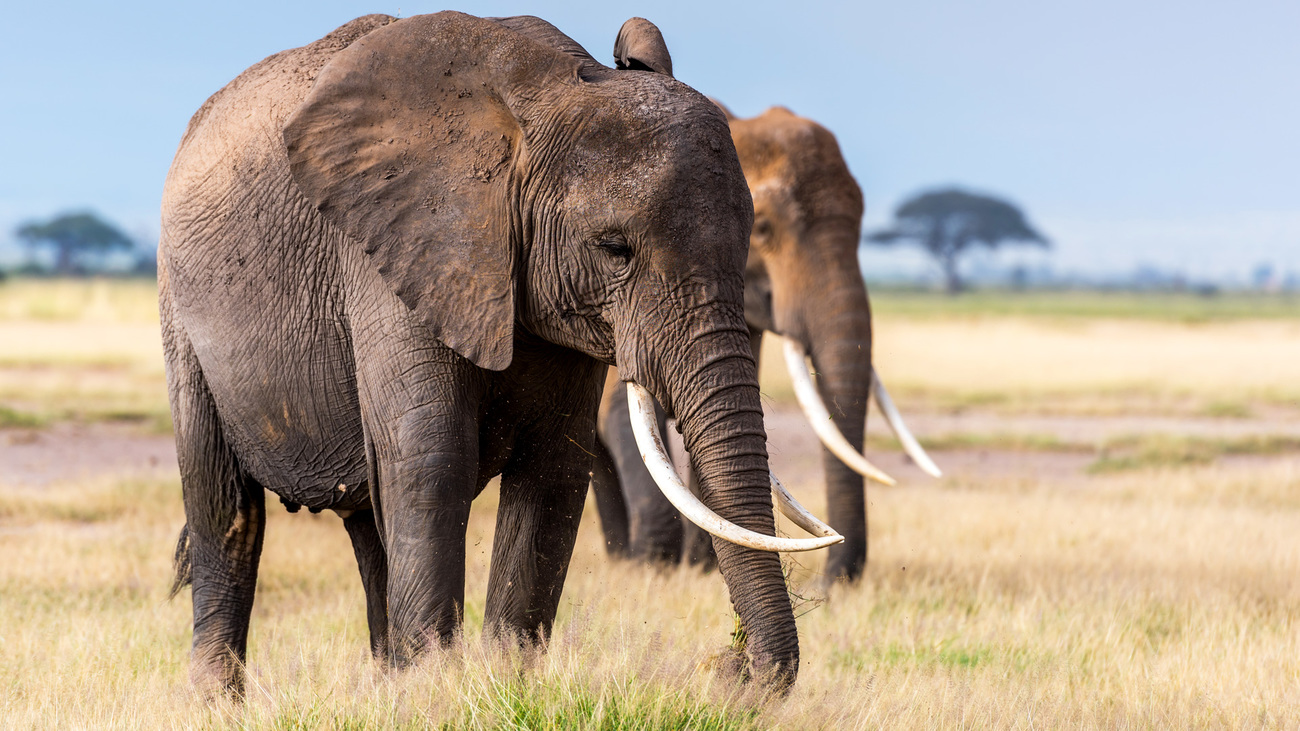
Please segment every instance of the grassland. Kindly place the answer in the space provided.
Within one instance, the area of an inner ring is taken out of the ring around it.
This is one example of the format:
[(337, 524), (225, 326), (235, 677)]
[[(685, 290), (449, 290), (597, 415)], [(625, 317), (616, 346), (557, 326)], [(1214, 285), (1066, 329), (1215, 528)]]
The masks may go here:
[[(763, 704), (706, 667), (710, 653), (725, 645), (732, 621), (719, 577), (686, 570), (662, 572), (605, 560), (589, 509), (551, 651), (540, 658), (511, 657), (484, 649), (479, 640), (494, 495), (479, 500), (471, 523), (466, 644), (407, 673), (385, 674), (367, 659), (362, 596), (345, 534), (336, 518), (272, 512), (250, 645), (253, 686), (247, 707), (205, 706), (190, 695), (186, 681), (188, 599), (165, 600), (169, 548), (181, 519), (176, 482), (76, 484), (42, 491), (5, 490), (0, 512), (5, 561), (0, 567), (2, 717), (16, 728), (200, 727), (351, 728), (440, 725), (455, 728), (743, 728), (1188, 726), (1289, 727), (1300, 721), (1300, 589), (1294, 580), (1300, 567), (1300, 467), (1294, 461), (1261, 470), (1183, 469), (1098, 478), (1084, 491), (1063, 492), (1032, 480), (874, 491), (871, 571), (861, 587), (839, 587), (800, 620), (804, 668), (791, 697)], [(801, 499), (819, 505), (813, 485), (800, 484)]]
[(1197, 323), (1270, 319), (1294, 320), (1300, 312), (1300, 296), (1293, 294), (1229, 293), (1210, 295), (1171, 292), (1157, 293), (1078, 291), (1038, 291), (1010, 292), (1003, 290), (972, 291), (957, 297), (944, 297), (929, 291), (904, 290), (876, 287), (871, 290), (874, 314), (880, 318), (928, 318), (949, 319), (967, 317), (1023, 317), (1077, 320), (1113, 319)]
[[(1002, 413), (1147, 414), (1238, 416), (1279, 409), (1300, 413), (1300, 384), (1293, 364), (1300, 361), (1300, 303), (1290, 298), (1237, 295), (1210, 298), (1173, 294), (1144, 295), (1081, 293), (975, 293), (957, 298), (910, 292), (886, 291), (874, 294), (876, 365), (896, 396), (931, 409), (993, 409)], [(169, 429), (154, 284), (140, 280), (78, 281), (18, 280), (0, 284), (0, 426), (33, 422), (118, 420), (143, 423), (163, 431)], [(793, 397), (774, 339), (768, 338), (764, 351), (764, 391), (775, 401), (789, 401)]]
[[(350, 547), (337, 517), (271, 510), (250, 646), (248, 704), (207, 706), (191, 695), (187, 681), (189, 597), (166, 601), (170, 552), (182, 520), (176, 476), (130, 481), (106, 475), (39, 488), (0, 479), (0, 726), (19, 728), (324, 728), (625, 729), (1205, 727), (1293, 728), (1300, 724), (1300, 466), (1295, 444), (1282, 436), (1222, 439), (1169, 435), (1110, 442), (1106, 456), (1137, 460), (1060, 479), (1052, 472), (963, 469), (944, 480), (870, 491), (871, 558), (865, 581), (816, 594), (818, 556), (799, 556), (790, 573), (800, 595), (826, 600), (800, 604), (801, 675), (788, 698), (764, 699), (712, 669), (710, 658), (725, 646), (734, 622), (720, 577), (687, 570), (659, 571), (604, 558), (593, 505), (587, 508), (553, 641), (544, 656), (521, 656), (485, 646), (479, 637), (496, 498), (492, 488), (475, 504), (470, 526), (465, 642), (404, 673), (386, 673), (367, 658), (363, 600)], [(876, 299), (881, 368), (903, 406), (1010, 412), (1057, 413), (1080, 419), (1111, 419), (1072, 400), (1105, 381), (1084, 378), (1097, 371), (1136, 390), (1112, 393), (1120, 407), (1129, 396), (1142, 408), (1203, 415), (1202, 405), (1221, 398), (1234, 370), (1251, 384), (1232, 393), (1249, 412), (1290, 419), (1284, 394), (1300, 382), (1300, 361), (1258, 364), (1300, 346), (1288, 318), (1063, 317), (990, 311), (889, 316), (888, 300)], [(90, 404), (116, 403), (136, 415), (164, 406), (158, 352), (146, 285), (37, 285), (0, 285), (0, 374), (67, 368), (69, 389), (114, 357), (121, 366), (97, 386)], [(922, 434), (947, 455), (974, 454), (1005, 461), (1025, 452), (1069, 453), (1097, 446), (1064, 439)], [(0, 404), (44, 424), (105, 418), (55, 385), (28, 396), (20, 373)], [(824, 510), (817, 473), (810, 469), (782, 477), (816, 513)], [(966, 366), (990, 378), (974, 392), (1006, 393), (1004, 402), (963, 401), (970, 387), (946, 369)], [(1144, 375), (1183, 364), (1191, 350), (1213, 362), (1191, 364), (1174, 383)], [(763, 388), (780, 401), (781, 374), (768, 368)], [(1117, 359), (1111, 337), (1141, 349), (1139, 356)], [(987, 332), (1001, 333), (990, 353), (979, 349)], [(6, 338), (19, 332), (37, 333), (26, 345)], [(0, 429), (0, 440), (32, 427)], [(1237, 423), (1240, 412), (1211, 416)]]
[[(976, 408), (1012, 414), (1243, 416), (1280, 409), (1300, 415), (1300, 385), (1295, 364), (1300, 361), (1300, 305), (1295, 300), (1241, 295), (1204, 299), (1188, 295), (1067, 293), (976, 293), (958, 298), (889, 291), (873, 294), (875, 362), (894, 395), (932, 409), (957, 410)], [(768, 337), (763, 352), (765, 390), (774, 400), (790, 399), (792, 391), (782, 370), (779, 346)]]
[(64, 281), (18, 280), (0, 283), (0, 427), (68, 421), (84, 422), (113, 421), (136, 423), (161, 431), (170, 430), (154, 282), (139, 280)]

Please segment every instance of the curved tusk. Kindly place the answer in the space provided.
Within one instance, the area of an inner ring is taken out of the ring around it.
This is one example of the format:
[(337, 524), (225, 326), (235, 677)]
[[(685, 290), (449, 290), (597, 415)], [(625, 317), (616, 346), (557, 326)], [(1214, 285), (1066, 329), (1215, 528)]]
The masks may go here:
[(783, 338), (786, 364), (792, 380), (797, 399), (812, 427), (825, 446), (845, 464), (861, 475), (886, 485), (896, 485), (895, 480), (873, 465), (850, 444), (835, 425), (814, 384), (806, 362), (806, 357), (801, 347), (789, 338)]
[(799, 503), (794, 498), (774, 474), (770, 472), (771, 485), (778, 507), (784, 515), (802, 529), (813, 535), (826, 537), (839, 535), (834, 529), (821, 521)]
[(942, 478), (942, 472), (931, 459), (909, 430), (885, 388), (877, 372), (873, 368), (872, 372), (871, 393), (889, 425), (907, 453), (920, 469), (935, 478)]
[(632, 427), (637, 445), (648, 470), (667, 499), (686, 518), (710, 534), (741, 546), (759, 550), (778, 552), (794, 552), (820, 549), (843, 541), (843, 537), (837, 534), (817, 538), (795, 539), (764, 535), (738, 526), (726, 520), (711, 510), (682, 483), (669, 460), (656, 424), (653, 398), (647, 390), (629, 381), (627, 387)]

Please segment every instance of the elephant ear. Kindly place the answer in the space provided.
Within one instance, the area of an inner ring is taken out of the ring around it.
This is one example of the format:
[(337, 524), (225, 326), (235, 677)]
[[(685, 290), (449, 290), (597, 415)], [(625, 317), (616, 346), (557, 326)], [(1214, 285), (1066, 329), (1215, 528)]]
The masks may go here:
[(529, 102), (546, 84), (576, 82), (576, 59), (487, 20), (451, 11), (396, 21), (365, 36), (340, 52), (322, 69), (304, 103), (290, 116), (282, 133), (294, 182), (327, 219), (360, 244), (388, 287), (422, 319), (440, 341), (480, 367), (501, 371), (512, 362), (515, 307), (515, 270), (519, 244), (512, 222), (512, 173), (524, 139), (520, 128)]
[(651, 71), (673, 76), (672, 60), (661, 33), (654, 24), (644, 18), (633, 17), (623, 24), (616, 38), (614, 50), (615, 62), (618, 69)]

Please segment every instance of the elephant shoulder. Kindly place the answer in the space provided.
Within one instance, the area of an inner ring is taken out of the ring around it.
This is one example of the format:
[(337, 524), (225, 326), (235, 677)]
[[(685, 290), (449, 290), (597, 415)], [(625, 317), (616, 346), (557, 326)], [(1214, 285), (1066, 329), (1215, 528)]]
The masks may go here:
[(381, 14), (370, 14), (350, 21), (310, 44), (272, 54), (248, 68), (208, 98), (190, 119), (179, 146), (181, 150), (212, 121), (221, 122), (218, 110), (237, 108), (282, 111), (272, 116), (281, 122), (305, 96), (319, 72), (334, 55), (365, 35), (392, 22), (395, 18)]
[(279, 173), (288, 178), (281, 132), (285, 121), (304, 100), (321, 70), (338, 53), (367, 34), (393, 21), (389, 15), (367, 15), (349, 22), (310, 44), (276, 53), (251, 66), (207, 99), (191, 119), (177, 149), (164, 188), (164, 218), (181, 224), (186, 214), (172, 203), (190, 200), (215, 200), (232, 187)]

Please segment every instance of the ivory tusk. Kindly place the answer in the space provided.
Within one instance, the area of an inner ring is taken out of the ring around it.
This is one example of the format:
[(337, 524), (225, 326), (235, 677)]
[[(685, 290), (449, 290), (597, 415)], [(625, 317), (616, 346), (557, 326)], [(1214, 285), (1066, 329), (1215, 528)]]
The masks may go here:
[(909, 430), (885, 388), (878, 374), (873, 368), (872, 372), (871, 393), (889, 425), (907, 453), (920, 469), (935, 478), (942, 478), (942, 472), (931, 459)]
[(812, 535), (821, 536), (840, 536), (835, 530), (815, 517), (811, 512), (798, 503), (774, 474), (770, 473), (771, 485), (778, 507), (784, 515), (798, 526)]
[(713, 512), (681, 482), (669, 459), (656, 423), (653, 398), (647, 390), (630, 381), (627, 386), (632, 428), (641, 456), (654, 480), (669, 502), (687, 519), (712, 535), (744, 547), (773, 552), (794, 552), (820, 549), (844, 541), (843, 537), (831, 531), (831, 535), (816, 538), (796, 539), (769, 536), (737, 526)]
[(895, 480), (873, 465), (851, 445), (835, 425), (813, 382), (802, 348), (789, 338), (783, 338), (785, 361), (791, 377), (797, 399), (813, 429), (826, 447), (845, 464), (861, 475), (886, 485), (896, 485)]

